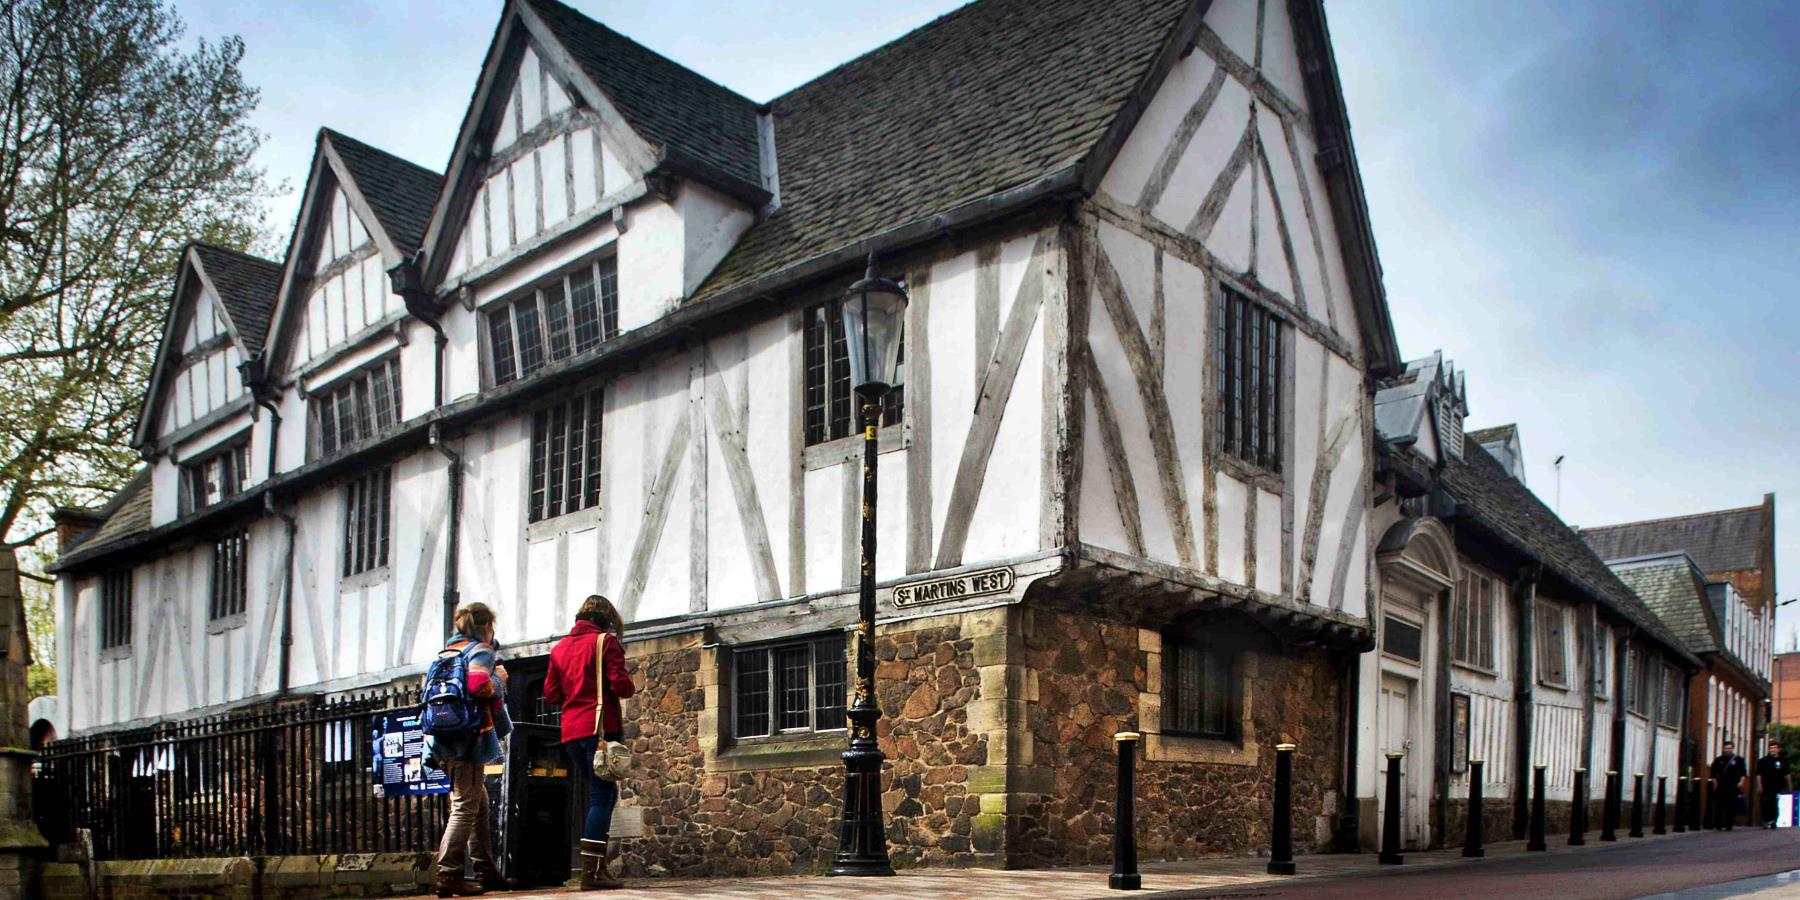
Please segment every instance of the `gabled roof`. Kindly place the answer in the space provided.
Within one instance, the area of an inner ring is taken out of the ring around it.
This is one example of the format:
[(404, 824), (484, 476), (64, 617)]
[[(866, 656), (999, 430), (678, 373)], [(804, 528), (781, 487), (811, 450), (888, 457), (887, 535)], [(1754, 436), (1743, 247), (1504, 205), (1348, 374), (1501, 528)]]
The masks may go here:
[(663, 158), (709, 167), (754, 189), (761, 189), (762, 181), (757, 121), (758, 104), (653, 51), (555, 0), (528, 0), (580, 67), (594, 81), (638, 135), (659, 149)]
[(160, 402), (182, 354), (180, 324), (185, 321), (184, 308), (200, 290), (209, 289), (219, 302), (229, 337), (235, 342), (245, 360), (260, 353), (266, 340), (281, 272), (280, 264), (235, 250), (195, 242), (182, 249), (156, 357), (142, 403), (133, 445), (141, 448), (153, 441)]
[(102, 521), (88, 535), (71, 546), (58, 548), (58, 557), (66, 557), (75, 547), (94, 548), (149, 530), (151, 524), (152, 496), (149, 470), (145, 468), (134, 475), (97, 513)]
[(376, 224), (396, 246), (402, 255), (410, 255), (419, 249), (443, 180), (442, 176), (423, 167), (330, 129), (323, 129), (323, 137), (336, 152), (356, 190), (360, 191), (377, 220)]
[(1191, 0), (984, 0), (960, 8), (775, 99), (770, 105), (780, 179), (781, 207), (749, 230), (697, 292), (697, 300), (974, 200), (1026, 185), (1085, 162), (1148, 76), (1179, 20), (1196, 6)]
[(1719, 628), (1708, 594), (1705, 575), (1685, 553), (1677, 553), (1647, 559), (1608, 563), (1614, 572), (1673, 632), (1690, 652), (1697, 654), (1716, 652), (1720, 649)]
[(1688, 657), (1681, 640), (1644, 603), (1579, 537), (1527, 488), (1509, 475), (1480, 443), (1470, 443), (1461, 458), (1446, 456), (1441, 473), (1442, 485), (1458, 500), (1458, 515), (1511, 546), (1514, 551), (1542, 565), (1556, 577), (1641, 628), (1669, 648)]
[(309, 287), (300, 267), (312, 257), (314, 224), (319, 217), (331, 215), (323, 207), (326, 186), (334, 184), (344, 192), (349, 205), (381, 252), (384, 268), (390, 268), (419, 250), (442, 184), (442, 177), (410, 162), (326, 127), (319, 130), (314, 156), (289, 243), (267, 344), (278, 361), (307, 297), (298, 295)]
[(213, 287), (240, 342), (240, 349), (247, 359), (261, 352), (274, 309), (281, 271), (280, 263), (235, 250), (204, 244), (193, 244), (191, 250), (198, 259), (205, 278)]
[(1765, 532), (1766, 506), (1760, 505), (1718, 511), (1582, 529), (1582, 536), (1602, 558), (1621, 559), (1674, 551), (1686, 551), (1709, 575), (1756, 568), (1761, 564), (1762, 552), (1773, 537)]

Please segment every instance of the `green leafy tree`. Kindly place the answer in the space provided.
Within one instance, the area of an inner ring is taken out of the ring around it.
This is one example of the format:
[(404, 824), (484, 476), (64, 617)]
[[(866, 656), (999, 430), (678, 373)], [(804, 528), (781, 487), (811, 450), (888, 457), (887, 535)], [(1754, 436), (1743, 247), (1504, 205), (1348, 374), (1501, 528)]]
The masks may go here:
[[(1783, 757), (1791, 762), (1800, 760), (1800, 725), (1775, 723), (1771, 725), (1770, 737), (1781, 745)], [(1766, 752), (1766, 748), (1761, 748), (1756, 755), (1760, 756), (1762, 752)], [(1800, 781), (1794, 784), (1795, 789), (1800, 789)]]
[[(243, 247), (256, 239), (261, 203), (267, 193), (262, 173), (250, 162), (262, 138), (247, 121), (259, 98), (239, 72), (244, 44), (236, 37), (186, 44), (184, 23), (158, 0), (0, 0), (0, 411), (0, 547), (35, 548), (52, 530), (48, 513), (58, 505), (92, 505), (114, 492), (139, 464), (130, 444), (147, 377), (168, 309), (168, 295), (180, 248), (191, 239)], [(43, 613), (33, 617), (34, 652), (49, 660), (48, 613), (38, 553), (20, 553)]]

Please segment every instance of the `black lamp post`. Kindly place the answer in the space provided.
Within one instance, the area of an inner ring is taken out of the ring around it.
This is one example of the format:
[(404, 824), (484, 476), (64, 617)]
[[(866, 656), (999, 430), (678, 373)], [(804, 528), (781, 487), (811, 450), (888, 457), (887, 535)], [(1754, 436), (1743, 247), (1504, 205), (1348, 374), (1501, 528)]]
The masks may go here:
[(885, 758), (877, 743), (877, 722), (881, 714), (874, 688), (875, 657), (874, 649), (877, 477), (877, 436), (882, 399), (891, 388), (899, 384), (898, 360), (907, 294), (897, 282), (877, 276), (872, 252), (865, 277), (851, 286), (841, 306), (851, 380), (859, 397), (864, 443), (862, 523), (858, 629), (855, 644), (856, 679), (853, 700), (845, 715), (849, 720), (849, 747), (842, 756), (846, 769), (846, 789), (838, 848), (830, 875), (867, 876), (893, 875), (886, 844), (884, 815), (881, 804), (881, 769)]

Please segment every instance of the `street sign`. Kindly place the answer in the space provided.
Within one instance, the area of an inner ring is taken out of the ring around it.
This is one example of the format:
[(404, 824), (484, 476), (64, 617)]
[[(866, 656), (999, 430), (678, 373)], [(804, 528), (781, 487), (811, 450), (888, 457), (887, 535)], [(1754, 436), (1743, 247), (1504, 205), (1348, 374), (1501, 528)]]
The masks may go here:
[(891, 594), (896, 608), (906, 608), (1010, 591), (1014, 585), (1015, 575), (1012, 567), (996, 567), (953, 576), (896, 586)]

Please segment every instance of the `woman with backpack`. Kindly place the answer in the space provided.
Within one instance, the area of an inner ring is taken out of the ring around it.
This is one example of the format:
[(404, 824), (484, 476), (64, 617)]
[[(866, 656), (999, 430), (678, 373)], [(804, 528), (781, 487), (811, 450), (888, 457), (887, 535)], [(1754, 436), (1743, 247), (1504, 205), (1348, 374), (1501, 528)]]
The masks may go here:
[(574, 767), (573, 777), (587, 779), (588, 803), (580, 849), (582, 860), (580, 884), (582, 890), (617, 889), (623, 885), (608, 871), (606, 858), (611, 818), (618, 796), (617, 782), (595, 776), (595, 754), (624, 756), (625, 752), (617, 743), (622, 740), (621, 700), (634, 696), (636, 688), (626, 668), (622, 644), (623, 622), (610, 600), (600, 595), (591, 595), (580, 606), (572, 630), (553, 647), (544, 686), (544, 698), (561, 705), (561, 738)]
[[(437, 858), (436, 892), (439, 898), (480, 895), (489, 890), (508, 890), (514, 883), (502, 875), (494, 862), (489, 803), (484, 774), (486, 765), (501, 761), (501, 742), (512, 729), (504, 705), (507, 671), (495, 661), (495, 613), (485, 604), (477, 602), (460, 606), (453, 615), (454, 632), (426, 675), (426, 756), (451, 782), (450, 811)], [(465, 879), (465, 862), (472, 859), (478, 882)]]

